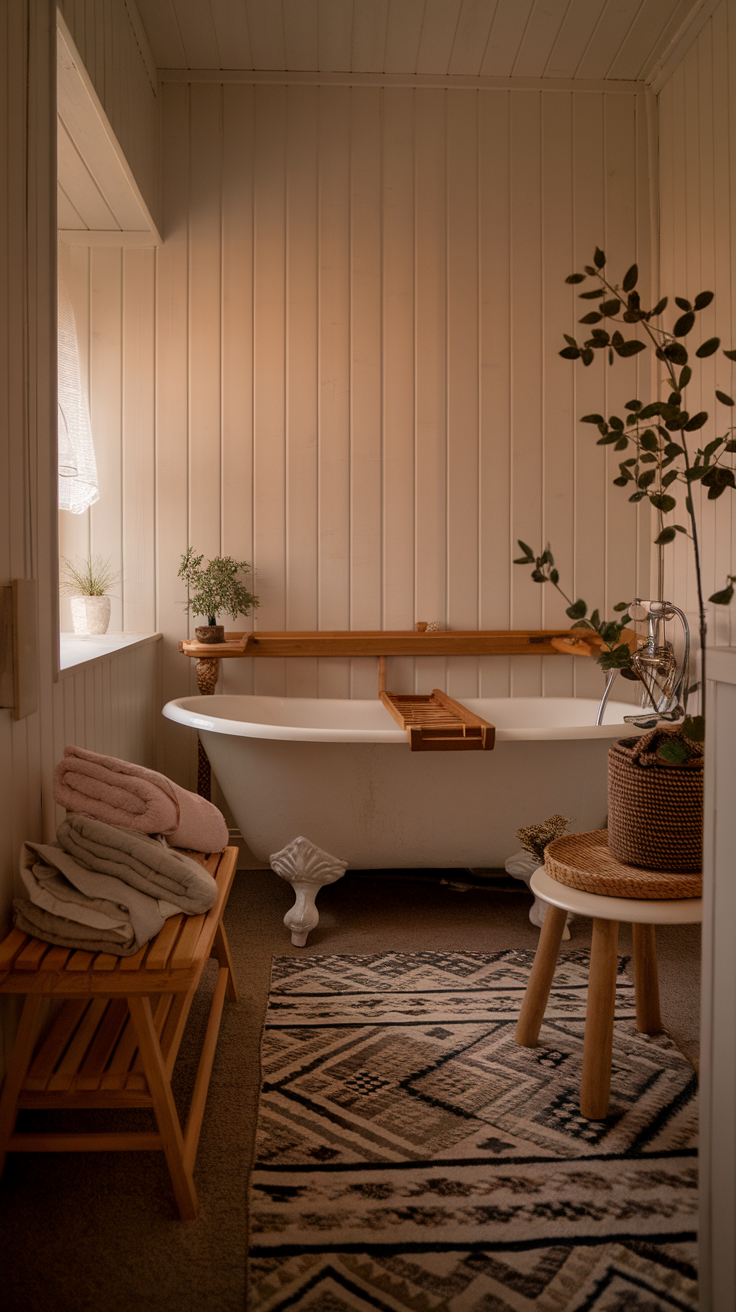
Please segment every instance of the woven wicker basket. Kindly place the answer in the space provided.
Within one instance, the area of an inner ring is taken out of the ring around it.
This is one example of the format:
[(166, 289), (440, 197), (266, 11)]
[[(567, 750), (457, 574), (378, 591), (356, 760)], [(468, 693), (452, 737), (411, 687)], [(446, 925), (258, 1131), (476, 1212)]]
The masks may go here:
[[(684, 738), (679, 731), (657, 728), (641, 738), (625, 739), (610, 747), (608, 775), (608, 834), (610, 851), (618, 861), (655, 870), (696, 871), (702, 868), (703, 800), (703, 747)], [(691, 757), (681, 764), (667, 764), (657, 754), (658, 747), (674, 738), (687, 743)]]

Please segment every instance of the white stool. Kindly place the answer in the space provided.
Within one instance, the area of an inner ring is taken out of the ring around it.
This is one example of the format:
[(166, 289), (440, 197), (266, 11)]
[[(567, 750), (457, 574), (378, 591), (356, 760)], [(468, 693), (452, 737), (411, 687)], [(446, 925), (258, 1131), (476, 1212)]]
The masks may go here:
[(637, 1027), (643, 1034), (661, 1032), (655, 936), (655, 925), (701, 923), (703, 903), (699, 897), (671, 900), (620, 898), (583, 892), (555, 881), (544, 869), (537, 870), (531, 878), (530, 890), (549, 904), (517, 1025), (516, 1042), (522, 1046), (536, 1047), (554, 975), (559, 948), (569, 912), (594, 919), (593, 925), (580, 1104), (581, 1115), (591, 1120), (605, 1119), (608, 1109), (610, 1086), (617, 963), (618, 924), (621, 920), (632, 923)]

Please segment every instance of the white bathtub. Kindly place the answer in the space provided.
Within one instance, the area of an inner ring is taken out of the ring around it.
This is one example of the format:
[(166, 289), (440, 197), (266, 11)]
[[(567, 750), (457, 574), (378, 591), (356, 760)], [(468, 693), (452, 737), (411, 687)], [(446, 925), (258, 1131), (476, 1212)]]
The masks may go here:
[(601, 828), (606, 816), (607, 751), (612, 740), (637, 732), (622, 719), (636, 708), (610, 701), (602, 727), (594, 727), (598, 701), (562, 698), (462, 699), (466, 706), (496, 726), (496, 745), (492, 752), (411, 752), (405, 735), (378, 700), (301, 699), (258, 696), (183, 697), (166, 704), (163, 713), (170, 719), (198, 730), (220, 785), (243, 836), (254, 854), (263, 861), (300, 834), (356, 868), (501, 866), (518, 848), (517, 828), (544, 820), (555, 812), (571, 817), (576, 832)]

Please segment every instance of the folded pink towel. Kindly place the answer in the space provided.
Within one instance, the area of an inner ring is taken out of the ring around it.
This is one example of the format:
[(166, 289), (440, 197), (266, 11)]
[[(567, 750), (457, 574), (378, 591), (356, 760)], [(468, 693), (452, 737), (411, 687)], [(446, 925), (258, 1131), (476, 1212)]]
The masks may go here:
[(54, 772), (54, 797), (67, 811), (91, 816), (108, 824), (128, 827), (149, 834), (164, 834), (171, 845), (208, 853), (219, 852), (227, 845), (228, 831), (224, 818), (218, 808), (204, 798), (182, 788), (160, 773), (135, 764), (69, 745)]

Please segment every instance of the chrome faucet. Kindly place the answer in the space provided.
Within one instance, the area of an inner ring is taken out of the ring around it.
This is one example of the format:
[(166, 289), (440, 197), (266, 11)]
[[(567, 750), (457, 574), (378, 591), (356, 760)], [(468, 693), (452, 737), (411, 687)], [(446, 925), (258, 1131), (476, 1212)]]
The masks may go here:
[[(687, 702), (687, 684), (690, 648), (690, 632), (686, 615), (669, 601), (635, 599), (628, 609), (632, 620), (646, 620), (648, 628), (646, 641), (632, 654), (631, 665), (642, 685), (644, 701), (649, 703), (650, 710), (644, 706), (636, 715), (624, 716), (624, 721), (641, 728), (654, 728), (658, 723), (678, 721), (684, 714)], [(664, 637), (664, 623), (678, 617), (682, 626), (684, 637), (684, 650), (681, 662), (676, 657), (673, 644)], [(600, 725), (617, 671), (610, 670), (596, 721)]]

